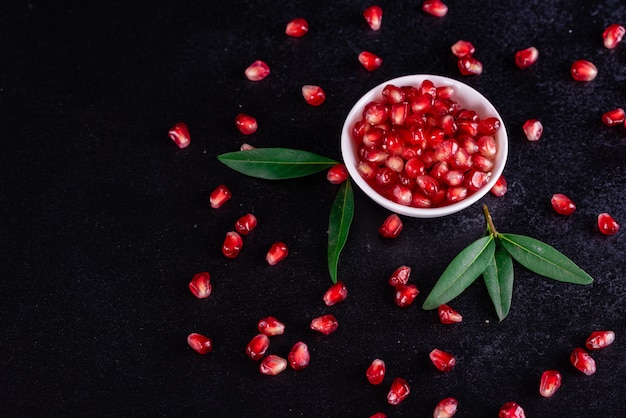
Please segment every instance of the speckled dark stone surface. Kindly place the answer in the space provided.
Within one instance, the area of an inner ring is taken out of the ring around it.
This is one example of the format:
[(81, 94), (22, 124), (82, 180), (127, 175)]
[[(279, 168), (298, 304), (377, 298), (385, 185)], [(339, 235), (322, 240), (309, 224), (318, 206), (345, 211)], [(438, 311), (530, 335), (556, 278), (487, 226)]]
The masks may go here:
[[(609, 23), (626, 24), (626, 7), (622, 1), (449, 1), (450, 13), (440, 20), (422, 13), (419, 1), (383, 1), (383, 27), (371, 32), (360, 15), (369, 2), (341, 0), (280, 2), (235, 0), (218, 3), (163, 1), (135, 7), (122, 2), (22, 2), (0, 8), (0, 242), (1, 266), (0, 408), (3, 416), (56, 416), (367, 417), (380, 410), (390, 416), (430, 417), (438, 400), (451, 395), (460, 401), (457, 417), (496, 417), (501, 404), (513, 400), (521, 404), (529, 417), (625, 417), (625, 230), (609, 237), (597, 232), (596, 215), (608, 211), (626, 228), (626, 129), (601, 125), (602, 112), (626, 105), (626, 44), (609, 51), (602, 46), (601, 33)], [(356, 190), (355, 218), (338, 270), (351, 292), (347, 301), (328, 309), (320, 298), (330, 284), (325, 260), (328, 212), (337, 189), (321, 174), (295, 180), (273, 182), (247, 178), (226, 168), (214, 158), (247, 142), (257, 147), (292, 146), (340, 159), (339, 136), (344, 117), (361, 94), (385, 80), (412, 73), (432, 73), (460, 79), (482, 92), (500, 111), (511, 139), (506, 173), (510, 191), (503, 198), (487, 197), (464, 212), (441, 219), (404, 219), (404, 230), (397, 240), (383, 240), (376, 231), (388, 213)], [(481, 205), (488, 203), (499, 230), (534, 236), (560, 249), (596, 279), (592, 286), (575, 286), (543, 279), (517, 265), (511, 314), (499, 324), (485, 288), (479, 280), (451, 305), (465, 316), (461, 325), (439, 325), (435, 314), (419, 306), (453, 256), (485, 231)], [(256, 330), (256, 321), (270, 314), (287, 323), (286, 334), (272, 339), (270, 352), (284, 356), (295, 341), (307, 342), (312, 362), (307, 370), (266, 378), (243, 352)], [(613, 329), (618, 336), (614, 345), (593, 355), (599, 370), (589, 378), (569, 365), (569, 353), (595, 329)], [(401, 263), (413, 267), (412, 280), (423, 292), (409, 309), (395, 308), (386, 279)], [(260, 221), (236, 260), (225, 259), (219, 250), (224, 236), (239, 216), (252, 211)], [(449, 47), (460, 38), (473, 42), (485, 69), (481, 76), (461, 77)], [(202, 269), (211, 272), (215, 292), (208, 300), (196, 300), (186, 288), (191, 276)], [(539, 375), (550, 367), (563, 372), (563, 386), (552, 399), (538, 395)], [(595, 62), (600, 72), (592, 83), (576, 83), (569, 75), (569, 65), (580, 57)], [(454, 353), (459, 361), (452, 373), (440, 374), (430, 365), (427, 354), (435, 347)], [(401, 406), (386, 405), (386, 392), (395, 376), (407, 378), (413, 392)], [(307, 328), (311, 318), (332, 312), (341, 323), (336, 334), (321, 337)], [(215, 352), (202, 357), (193, 352), (184, 341), (189, 332), (202, 332), (214, 339)], [(192, 146), (179, 151), (166, 136), (171, 125), (182, 120), (190, 126)], [(579, 207), (570, 218), (554, 214), (549, 203), (553, 192), (568, 194)], [(388, 374), (382, 386), (369, 386), (363, 372), (376, 356), (386, 361)], [(303, 84), (321, 84), (329, 96), (318, 109), (305, 104), (299, 92)], [(532, 45), (540, 50), (539, 63), (523, 72), (513, 65), (514, 52)], [(277, 239), (289, 244), (291, 255), (276, 267), (266, 266), (264, 252)], [(234, 116), (243, 110), (259, 120), (258, 133), (245, 138), (234, 129)], [(234, 198), (217, 211), (208, 207), (208, 193), (221, 182), (232, 188)], [(268, 61), (271, 76), (256, 84), (245, 79), (243, 70), (256, 58)], [(530, 117), (541, 119), (546, 129), (539, 143), (527, 142), (520, 127)], [(306, 17), (310, 32), (299, 40), (284, 36), (284, 26), (292, 17)], [(363, 49), (373, 51), (385, 59), (381, 69), (368, 74), (355, 59)]]

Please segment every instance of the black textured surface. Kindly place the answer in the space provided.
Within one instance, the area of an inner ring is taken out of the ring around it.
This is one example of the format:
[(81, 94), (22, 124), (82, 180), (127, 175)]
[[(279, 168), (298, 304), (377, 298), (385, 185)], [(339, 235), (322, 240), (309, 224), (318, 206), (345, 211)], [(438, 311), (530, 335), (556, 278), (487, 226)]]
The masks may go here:
[[(361, 17), (366, 1), (236, 1), (218, 3), (163, 1), (144, 6), (118, 1), (96, 2), (69, 1), (62, 5), (23, 1), (0, 8), (0, 238), (1, 268), (0, 407), (3, 416), (162, 416), (277, 417), (368, 416), (380, 410), (391, 416), (429, 417), (438, 400), (451, 395), (460, 401), (457, 417), (494, 417), (504, 401), (516, 400), (530, 417), (620, 417), (626, 415), (623, 399), (626, 368), (624, 361), (625, 230), (610, 238), (597, 232), (596, 214), (607, 211), (626, 227), (626, 132), (623, 127), (607, 128), (599, 121), (603, 111), (626, 105), (626, 44), (609, 51), (602, 46), (601, 33), (609, 23), (626, 23), (626, 8), (622, 1), (449, 1), (450, 13), (440, 20), (422, 13), (419, 2), (380, 1), (384, 11), (382, 30), (371, 32)], [(432, 73), (460, 79), (484, 93), (499, 110), (509, 131), (508, 193), (503, 199), (490, 196), (463, 212), (443, 219), (404, 219), (404, 230), (397, 240), (383, 240), (376, 231), (388, 213), (356, 190), (355, 220), (338, 268), (351, 293), (347, 301), (328, 309), (320, 298), (331, 283), (325, 266), (327, 217), (336, 189), (321, 174), (302, 179), (274, 182), (246, 178), (218, 163), (215, 155), (237, 149), (244, 141), (260, 147), (289, 146), (340, 159), (339, 138), (344, 116), (360, 95), (382, 81), (411, 73)], [(590, 286), (573, 286), (543, 279), (517, 265), (511, 314), (499, 324), (484, 286), (479, 280), (451, 304), (464, 315), (464, 323), (445, 327), (419, 306), (453, 255), (485, 231), (481, 203), (489, 204), (499, 230), (534, 236), (564, 252), (597, 280)], [(266, 378), (243, 352), (256, 330), (256, 322), (265, 315), (275, 315), (288, 325), (285, 335), (273, 338), (270, 351), (284, 356), (298, 339), (308, 343), (312, 357), (309, 369)], [(588, 378), (569, 365), (569, 353), (595, 329), (614, 329), (618, 339), (612, 347), (593, 353), (599, 371)], [(219, 251), (225, 232), (246, 212), (254, 212), (260, 221), (236, 260), (225, 259)], [(412, 280), (423, 292), (409, 309), (395, 308), (386, 279), (401, 263), (413, 267)], [(485, 68), (481, 76), (461, 77), (449, 47), (460, 38), (472, 41)], [(196, 300), (186, 288), (191, 276), (202, 269), (211, 272), (215, 293), (207, 300)], [(538, 396), (539, 375), (550, 367), (563, 372), (563, 386), (552, 399)], [(595, 62), (600, 72), (592, 83), (576, 83), (569, 76), (569, 65), (580, 57)], [(458, 366), (449, 374), (440, 374), (430, 365), (427, 353), (437, 346), (458, 356)], [(396, 375), (408, 379), (413, 393), (400, 407), (386, 405), (386, 391)], [(332, 336), (319, 336), (307, 328), (311, 318), (326, 312), (336, 315), (341, 326)], [(180, 120), (189, 124), (193, 144), (179, 151), (167, 137), (167, 129)], [(197, 331), (214, 339), (215, 352), (201, 357), (186, 346), (186, 334)], [(369, 386), (363, 374), (370, 361), (378, 356), (386, 361), (388, 375), (380, 387)], [(549, 204), (552, 193), (567, 193), (579, 207), (572, 217), (556, 216)], [(321, 84), (329, 96), (319, 109), (306, 105), (299, 92), (302, 84)], [(515, 51), (532, 45), (540, 49), (539, 63), (523, 72), (512, 64)], [(266, 266), (264, 252), (277, 239), (289, 244), (291, 255), (275, 267)], [(221, 182), (232, 188), (234, 198), (217, 211), (208, 207), (208, 193)], [(257, 117), (258, 133), (244, 138), (232, 124), (240, 110)], [(258, 58), (268, 62), (272, 73), (256, 84), (243, 77), (246, 66)], [(311, 29), (305, 37), (293, 40), (284, 35), (285, 24), (293, 17), (306, 17)], [(545, 128), (541, 141), (529, 144), (520, 127), (529, 117), (541, 118)], [(355, 59), (361, 50), (370, 50), (385, 59), (381, 69), (368, 74)]]

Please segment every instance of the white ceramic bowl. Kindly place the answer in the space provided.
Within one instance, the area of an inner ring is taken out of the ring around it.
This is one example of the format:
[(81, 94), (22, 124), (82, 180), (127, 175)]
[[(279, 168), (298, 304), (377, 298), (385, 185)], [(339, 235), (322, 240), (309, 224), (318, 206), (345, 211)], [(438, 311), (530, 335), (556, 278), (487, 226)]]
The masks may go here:
[[(359, 99), (348, 114), (342, 129), (341, 147), (343, 159), (352, 180), (375, 202), (389, 210), (398, 214), (421, 218), (430, 218), (446, 216), (457, 212), (473, 204), (483, 197), (494, 185), (502, 173), (506, 162), (508, 151), (508, 138), (504, 122), (493, 105), (481, 94), (470, 86), (453, 79), (441, 76), (425, 74), (405, 76), (386, 81), (373, 88)], [(419, 87), (425, 79), (432, 81), (436, 87), (445, 86), (454, 86), (455, 92), (452, 98), (464, 108), (475, 110), (481, 118), (496, 117), (501, 121), (501, 125), (494, 136), (496, 140), (498, 150), (489, 182), (484, 187), (458, 202), (445, 206), (433, 208), (419, 208), (398, 204), (384, 197), (371, 187), (362, 177), (357, 169), (358, 161), (357, 152), (352, 135), (354, 123), (362, 119), (363, 108), (370, 102), (382, 100), (382, 90), (387, 85), (403, 86), (410, 85)]]

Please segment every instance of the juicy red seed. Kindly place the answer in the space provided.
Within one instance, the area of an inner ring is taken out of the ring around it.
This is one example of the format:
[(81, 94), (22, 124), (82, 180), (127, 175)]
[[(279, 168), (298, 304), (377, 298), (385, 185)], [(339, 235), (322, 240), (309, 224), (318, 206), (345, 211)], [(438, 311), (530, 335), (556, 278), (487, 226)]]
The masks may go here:
[(381, 412), (379, 412), (370, 416), (370, 418), (387, 418), (387, 415)]
[(314, 85), (304, 85), (301, 90), (302, 90), (302, 94), (304, 98), (307, 103), (313, 106), (319, 106), (325, 101), (326, 97), (324, 90), (320, 86)]
[(358, 167), (357, 165), (357, 170), (361, 175), (364, 179), (369, 180), (371, 181), (375, 179), (377, 173), (377, 169), (375, 164), (371, 162), (367, 161), (360, 161)]
[(463, 316), (446, 304), (443, 304), (438, 307), (438, 314), (441, 324), (449, 324), (458, 323), (462, 322)]
[(423, 162), (419, 158), (415, 157), (407, 160), (405, 164), (404, 169), (407, 175), (412, 178), (415, 178), (419, 175), (423, 175), (425, 172), (425, 167)]
[(268, 76), (270, 72), (270, 68), (265, 62), (261, 60), (257, 60), (248, 66), (245, 71), (245, 75), (249, 80), (254, 81), (258, 81), (262, 80)]
[(515, 63), (518, 68), (523, 69), (527, 68), (536, 62), (538, 58), (539, 53), (536, 47), (530, 47), (516, 52), (515, 57)]
[(478, 130), (480, 134), (487, 135), (494, 135), (500, 127), (501, 123), (499, 119), (495, 117), (489, 117), (480, 121), (478, 125)]
[(339, 281), (331, 286), (325, 293), (323, 297), (323, 301), (327, 306), (331, 306), (342, 301), (346, 299), (348, 295), (348, 291), (347, 288), (343, 282)]
[(222, 246), (222, 252), (226, 257), (231, 258), (236, 258), (241, 250), (243, 245), (243, 241), (241, 237), (237, 232), (233, 231), (229, 231), (226, 235), (224, 242)]
[(181, 149), (188, 147), (190, 143), (190, 137), (187, 125), (183, 122), (178, 122), (169, 130), (168, 134), (171, 140)]
[(259, 369), (262, 374), (267, 375), (274, 376), (279, 374), (284, 371), (287, 367), (287, 360), (279, 356), (273, 354), (266, 357), (260, 364)]
[(558, 389), (561, 385), (562, 379), (560, 372), (553, 370), (547, 370), (542, 373), (540, 381), (540, 385), (539, 390), (540, 395), (547, 398), (553, 396)]
[(240, 148), (241, 151), (248, 151), (257, 148), (247, 143), (243, 143)]
[(371, 52), (367, 51), (362, 51), (358, 56), (358, 60), (363, 67), (368, 71), (373, 71), (377, 69), (381, 66), (383, 62), (382, 58), (375, 54)]
[(327, 314), (322, 316), (314, 318), (311, 323), (310, 326), (311, 329), (319, 332), (325, 335), (328, 335), (336, 331), (338, 327), (338, 322), (336, 318), (331, 314)]
[(441, 86), (436, 88), (436, 97), (440, 99), (451, 99), (454, 94), (455, 90), (453, 86)]
[(535, 119), (529, 119), (525, 121), (522, 127), (527, 139), (530, 141), (535, 141), (539, 140), (542, 134), (543, 130), (543, 125), (539, 120)]
[(573, 350), (570, 357), (570, 361), (574, 367), (583, 373), (588, 376), (593, 375), (596, 371), (596, 365), (593, 359), (583, 348), (578, 347)]
[(385, 102), (391, 104), (405, 102), (406, 94), (403, 89), (397, 86), (390, 84), (384, 86), (381, 94)]
[(435, 196), (439, 190), (439, 184), (436, 179), (427, 175), (417, 176), (416, 181), (418, 186), (423, 192), (426, 196), (431, 197)]
[(505, 178), (502, 174), (496, 182), (490, 191), (494, 196), (501, 197), (505, 195), (508, 190), (508, 188), (507, 183)]
[(401, 265), (403, 266), (398, 267), (390, 277), (388, 283), (394, 288), (400, 285), (406, 285), (410, 277), (411, 272), (411, 268), (405, 265)]
[(483, 171), (479, 171), (471, 170), (466, 176), (466, 185), (470, 190), (475, 191), (479, 190), (483, 187), (488, 183), (490, 179), (490, 175)]
[(554, 194), (551, 199), (551, 204), (554, 210), (558, 213), (562, 215), (570, 215), (576, 210), (576, 206), (570, 198), (563, 194)]
[(380, 235), (386, 238), (395, 238), (399, 235), (403, 228), (403, 224), (401, 220), (397, 214), (390, 214), (385, 220), (381, 226), (378, 230)]
[(329, 169), (327, 173), (327, 179), (330, 183), (335, 184), (340, 184), (344, 182), (348, 177), (348, 172), (346, 167), (343, 163), (339, 163)]
[(400, 307), (405, 308), (411, 305), (420, 292), (416, 285), (410, 284), (399, 284), (395, 287), (395, 291), (394, 300), (395, 304)]
[(461, 58), (467, 56), (471, 56), (475, 53), (475, 48), (471, 42), (463, 40), (459, 40), (454, 44), (452, 45), (451, 50), (456, 57)]
[(257, 225), (257, 219), (252, 213), (248, 213), (237, 220), (235, 224), (235, 228), (239, 234), (244, 235), (248, 235)]
[(572, 64), (571, 69), (571, 74), (574, 80), (579, 81), (592, 81), (597, 75), (598, 70), (596, 66), (591, 62), (587, 60), (577, 60)]
[(458, 401), (453, 397), (449, 397), (440, 401), (435, 408), (433, 414), (433, 418), (451, 418), (456, 414), (458, 405)]
[(481, 62), (472, 56), (465, 56), (458, 59), (458, 66), (459, 70), (462, 75), (479, 75), (483, 72), (483, 67)]
[(448, 353), (438, 349), (435, 349), (430, 352), (429, 356), (433, 364), (439, 371), (446, 372), (450, 371), (455, 367), (456, 361), (455, 357)]
[(408, 102), (403, 102), (401, 103), (395, 103), (391, 105), (390, 114), (390, 120), (393, 125), (402, 125), (405, 123), (408, 113)]
[(309, 28), (308, 22), (303, 18), (295, 18), (290, 21), (286, 24), (285, 34), (292, 37), (302, 37), (308, 32)]
[(435, 149), (435, 158), (439, 161), (445, 161), (451, 158), (452, 155), (456, 153), (458, 149), (458, 145), (456, 141), (450, 140), (444, 140), (439, 143)]
[(254, 337), (253, 337), (246, 347), (246, 355), (252, 359), (256, 361), (261, 359), (265, 354), (270, 345), (270, 341), (268, 336), (264, 334), (258, 334)]
[(221, 184), (214, 189), (211, 193), (209, 201), (212, 208), (216, 209), (220, 207), (233, 196), (227, 185)]
[(626, 112), (621, 108), (617, 108), (606, 112), (602, 116), (602, 120), (605, 125), (611, 127), (623, 123), (626, 119)]
[(275, 265), (282, 260), (288, 255), (288, 246), (284, 243), (279, 241), (274, 243), (270, 248), (266, 256), (266, 260), (269, 265)]
[(409, 187), (401, 186), (403, 185), (396, 184), (392, 190), (392, 200), (397, 203), (405, 206), (409, 206), (412, 201), (412, 193)]
[(189, 289), (197, 298), (201, 299), (209, 297), (212, 291), (212, 286), (210, 282), (210, 276), (208, 272), (201, 272), (194, 275), (189, 285)]
[(386, 370), (386, 366), (384, 361), (380, 359), (374, 359), (366, 371), (366, 376), (368, 380), (371, 384), (376, 385), (380, 384), (384, 379), (385, 374)]
[(300, 341), (295, 344), (290, 351), (288, 355), (288, 362), (292, 369), (297, 370), (301, 370), (305, 368), (309, 365), (310, 359), (310, 355), (308, 347), (305, 343)]
[(247, 135), (254, 134), (257, 130), (258, 126), (257, 122), (255, 118), (251, 116), (246, 114), (241, 113), (236, 116), (235, 120), (235, 124), (238, 129), (242, 134)]
[(260, 333), (265, 335), (269, 337), (270, 336), (281, 335), (284, 333), (285, 327), (284, 323), (283, 323), (276, 318), (272, 316), (268, 316), (263, 318), (258, 322), (257, 327)]
[(526, 418), (525, 412), (521, 406), (515, 402), (507, 402), (500, 408), (499, 413), (499, 418)]
[(626, 28), (618, 24), (610, 24), (604, 31), (602, 35), (603, 39), (604, 46), (609, 49), (613, 49), (619, 44), (626, 33)]
[(388, 117), (389, 113), (389, 108), (382, 103), (372, 102), (366, 105), (363, 112), (363, 119), (371, 125), (378, 125), (386, 121)]
[(382, 8), (376, 5), (373, 5), (366, 8), (363, 13), (363, 16), (370, 28), (375, 31), (379, 30), (381, 26), (382, 22), (383, 13)]
[(211, 339), (201, 334), (197, 333), (192, 333), (187, 336), (188, 345), (200, 354), (205, 354), (211, 352), (213, 349), (213, 343)]
[(593, 331), (586, 341), (586, 347), (591, 350), (596, 350), (604, 348), (612, 344), (615, 340), (615, 333), (612, 331)]
[(403, 171), (404, 167), (404, 160), (399, 156), (389, 156), (385, 161), (385, 166), (391, 169), (396, 172), (400, 173)]
[(425, 0), (422, 6), (422, 10), (427, 13), (433, 16), (438, 17), (442, 17), (446, 15), (448, 11), (448, 7), (440, 0)]
[(600, 232), (606, 235), (612, 235), (616, 234), (619, 230), (620, 226), (614, 218), (607, 213), (602, 213), (598, 215), (598, 225)]
[(410, 388), (406, 380), (398, 377), (394, 379), (392, 383), (389, 391), (387, 395), (387, 400), (389, 404), (393, 405), (397, 405), (401, 402), (407, 398), (410, 393)]

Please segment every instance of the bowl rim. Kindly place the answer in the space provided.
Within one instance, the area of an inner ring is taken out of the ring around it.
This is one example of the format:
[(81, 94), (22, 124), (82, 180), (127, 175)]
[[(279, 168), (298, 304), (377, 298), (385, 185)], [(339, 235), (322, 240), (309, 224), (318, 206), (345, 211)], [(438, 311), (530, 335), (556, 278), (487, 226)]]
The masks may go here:
[[(342, 157), (351, 178), (364, 193), (381, 206), (395, 213), (412, 217), (423, 218), (432, 218), (445, 216), (456, 213), (472, 205), (485, 196), (494, 185), (503, 172), (508, 155), (508, 137), (505, 124), (501, 116), (495, 107), (482, 93), (461, 81), (448, 77), (432, 74), (412, 74), (398, 77), (385, 81), (372, 88), (358, 99), (350, 111), (343, 124), (341, 139), (341, 149)], [(472, 102), (467, 108), (476, 110), (482, 118), (494, 116), (500, 120), (501, 124), (495, 135), (498, 146), (498, 151), (490, 180), (485, 186), (461, 201), (445, 206), (433, 208), (418, 208), (399, 204), (384, 197), (375, 190), (365, 181), (357, 170), (357, 163), (356, 152), (353, 146), (352, 132), (354, 123), (358, 120), (366, 104), (376, 99), (380, 100), (382, 96), (382, 91), (386, 85), (392, 84), (397, 86), (418, 85), (426, 79), (432, 81), (436, 87), (447, 86), (453, 86), (455, 90), (454, 100), (466, 107), (465, 102)], [(481, 110), (475, 109), (475, 102), (479, 102)]]

